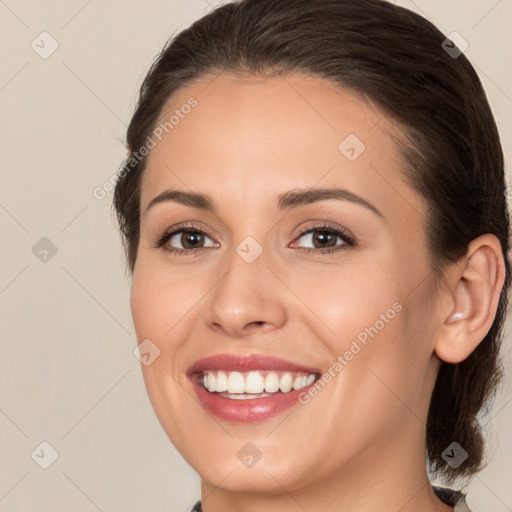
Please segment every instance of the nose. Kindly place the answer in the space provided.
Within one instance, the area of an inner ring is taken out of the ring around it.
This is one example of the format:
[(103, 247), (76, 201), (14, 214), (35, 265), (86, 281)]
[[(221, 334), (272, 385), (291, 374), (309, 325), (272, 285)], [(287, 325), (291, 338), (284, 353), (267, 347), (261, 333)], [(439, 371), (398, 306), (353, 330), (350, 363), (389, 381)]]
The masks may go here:
[(210, 329), (231, 337), (242, 338), (258, 330), (265, 331), (277, 329), (285, 325), (287, 314), (286, 289), (283, 285), (267, 267), (268, 262), (264, 252), (252, 263), (247, 262), (234, 251), (233, 255), (229, 258), (218, 282), (207, 295), (203, 304), (203, 319)]

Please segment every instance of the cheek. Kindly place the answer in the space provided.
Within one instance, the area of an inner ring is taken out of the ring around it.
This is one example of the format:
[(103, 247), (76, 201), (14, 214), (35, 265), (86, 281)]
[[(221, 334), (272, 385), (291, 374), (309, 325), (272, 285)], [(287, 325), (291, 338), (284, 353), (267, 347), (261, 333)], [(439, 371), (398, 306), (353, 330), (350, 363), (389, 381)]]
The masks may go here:
[(159, 306), (157, 298), (158, 294), (154, 288), (151, 274), (145, 271), (138, 261), (133, 274), (130, 296), (130, 305), (131, 313), (139, 344), (145, 338), (151, 338), (150, 334), (154, 330), (156, 323), (155, 313)]
[(377, 329), (380, 333), (399, 316), (400, 302), (400, 293), (397, 285), (398, 279), (391, 277), (383, 279), (383, 269), (373, 265), (373, 271), (367, 267), (364, 271), (348, 264), (326, 272), (320, 269), (315, 272), (303, 272), (292, 287), (304, 302), (304, 304), (311, 312), (305, 312), (307, 317), (314, 319), (322, 332), (326, 334), (325, 340), (330, 340), (331, 348), (339, 353), (347, 349), (352, 339), (358, 338), (362, 341)]
[(176, 330), (181, 327), (181, 319), (185, 318), (201, 295), (197, 280), (193, 282), (181, 272), (164, 268), (160, 265), (147, 264), (142, 257), (137, 263), (133, 276), (130, 295), (130, 307), (135, 329), (139, 341), (145, 338), (160, 340), (166, 340), (171, 338)]
[[(170, 277), (170, 273), (152, 264), (147, 264), (142, 257), (137, 263), (133, 275), (130, 296), (130, 307), (138, 343), (149, 339), (159, 350), (158, 354), (150, 364), (146, 365), (141, 362), (141, 368), (144, 381), (150, 401), (162, 426), (175, 446), (179, 449), (181, 440), (187, 437), (185, 432), (180, 431), (181, 425), (176, 419), (179, 410), (185, 410), (190, 398), (189, 394), (184, 392), (180, 365), (190, 323), (186, 314), (197, 300), (190, 303), (183, 299), (184, 283)], [(149, 351), (156, 350), (150, 345)], [(168, 397), (174, 397), (171, 402)]]
[(428, 285), (417, 287), (414, 293), (410, 293), (412, 285), (406, 276), (399, 272), (396, 265), (368, 266), (364, 272), (348, 271), (348, 266), (329, 273), (304, 273), (302, 278), (296, 280), (293, 288), (305, 301), (304, 318), (308, 318), (310, 328), (322, 342), (327, 351), (333, 374), (344, 373), (343, 386), (363, 386), (370, 395), (392, 398), (383, 381), (393, 389), (409, 389), (412, 394), (428, 365), (432, 352), (429, 342), (429, 306), (431, 298), (431, 290), (427, 289)]

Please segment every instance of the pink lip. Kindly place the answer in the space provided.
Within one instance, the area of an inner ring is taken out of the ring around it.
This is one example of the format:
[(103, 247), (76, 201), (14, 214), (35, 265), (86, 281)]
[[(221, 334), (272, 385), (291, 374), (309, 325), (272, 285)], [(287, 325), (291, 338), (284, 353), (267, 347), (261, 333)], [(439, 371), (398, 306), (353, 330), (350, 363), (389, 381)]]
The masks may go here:
[(188, 369), (187, 374), (192, 383), (195, 392), (203, 407), (211, 414), (222, 420), (241, 423), (253, 423), (265, 420), (299, 403), (298, 398), (301, 393), (307, 392), (308, 388), (314, 385), (316, 381), (302, 389), (284, 393), (279, 392), (269, 397), (243, 400), (235, 400), (222, 397), (217, 394), (207, 391), (199, 382), (198, 375), (205, 370), (223, 370), (244, 372), (261, 369), (289, 371), (310, 373), (320, 375), (320, 370), (300, 365), (281, 359), (262, 355), (240, 356), (225, 354), (220, 355), (212, 356), (197, 361)]

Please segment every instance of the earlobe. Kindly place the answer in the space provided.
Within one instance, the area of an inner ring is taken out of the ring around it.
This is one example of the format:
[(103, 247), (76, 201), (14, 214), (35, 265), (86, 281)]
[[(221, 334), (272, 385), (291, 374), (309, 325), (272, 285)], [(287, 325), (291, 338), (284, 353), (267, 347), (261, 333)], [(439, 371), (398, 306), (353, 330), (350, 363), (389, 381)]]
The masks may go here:
[(451, 296), (450, 309), (444, 312), (445, 319), (441, 326), (441, 334), (435, 342), (435, 351), (438, 357), (445, 362), (454, 363), (460, 362), (467, 358), (484, 338), (491, 327), (495, 317), (501, 292), (505, 278), (505, 267), (503, 255), (499, 241), (494, 235), (486, 234), (473, 240), (469, 245), (465, 257), (456, 267), (450, 278), (450, 285), (447, 291)]

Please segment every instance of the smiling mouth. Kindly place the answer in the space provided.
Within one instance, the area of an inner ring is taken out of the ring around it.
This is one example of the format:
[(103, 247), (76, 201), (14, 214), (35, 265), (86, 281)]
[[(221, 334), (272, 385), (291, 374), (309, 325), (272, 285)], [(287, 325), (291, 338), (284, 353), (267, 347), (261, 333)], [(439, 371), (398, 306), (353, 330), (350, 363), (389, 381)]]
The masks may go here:
[(214, 393), (221, 397), (238, 400), (261, 398), (298, 391), (308, 386), (319, 378), (319, 374), (300, 372), (269, 370), (255, 370), (246, 372), (215, 370), (206, 370), (195, 375), (198, 384), (210, 393)]

